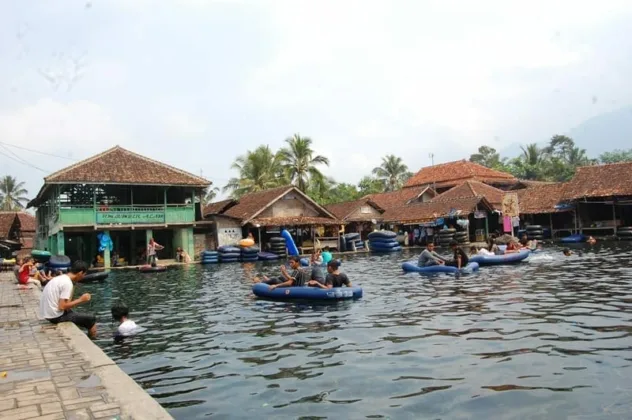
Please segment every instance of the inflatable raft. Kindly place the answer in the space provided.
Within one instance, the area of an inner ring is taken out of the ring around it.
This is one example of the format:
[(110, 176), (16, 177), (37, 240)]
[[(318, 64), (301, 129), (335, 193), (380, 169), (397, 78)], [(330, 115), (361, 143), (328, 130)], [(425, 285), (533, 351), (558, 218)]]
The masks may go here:
[(109, 273), (105, 272), (101, 271), (103, 272), (96, 272), (87, 274), (81, 281), (81, 283), (90, 283), (103, 281), (108, 278), (109, 274)]
[(283, 229), (281, 232), (281, 236), (285, 239), (285, 244), (287, 248), (289, 256), (298, 256), (299, 254), (298, 248), (297, 248), (295, 243), (291, 235), (287, 230)]
[(269, 285), (262, 283), (258, 283), (252, 286), (252, 292), (258, 297), (276, 300), (312, 300), (329, 301), (353, 299), (358, 299), (362, 297), (363, 292), (361, 287), (346, 287), (327, 289), (312, 287), (289, 287), (277, 288), (270, 290)]
[(586, 237), (582, 234), (574, 234), (560, 239), (562, 243), (577, 243), (584, 242), (586, 241)]
[(469, 258), (469, 261), (478, 263), (481, 266), (510, 264), (520, 262), (526, 259), (531, 253), (529, 250), (523, 250), (516, 253), (512, 253), (500, 255), (476, 255)]
[[(413, 272), (429, 274), (444, 273), (449, 273), (454, 274), (460, 271), (457, 268), (452, 266), (438, 265), (423, 267), (418, 266), (416, 262), (404, 262), (402, 266), (403, 271), (408, 273)], [(460, 272), (464, 274), (474, 273), (472, 272), (478, 271), (479, 267), (478, 263), (470, 261), (466, 266), (461, 268)]]
[(153, 267), (149, 265), (144, 265), (146, 266), (139, 267), (139, 271), (143, 273), (163, 272), (167, 270), (167, 266), (159, 266)]

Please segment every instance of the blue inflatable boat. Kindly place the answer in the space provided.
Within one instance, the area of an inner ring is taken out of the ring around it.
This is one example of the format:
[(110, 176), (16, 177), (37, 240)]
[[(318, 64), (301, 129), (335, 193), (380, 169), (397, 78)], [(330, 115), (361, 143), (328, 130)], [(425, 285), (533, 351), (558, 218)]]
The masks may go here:
[(291, 235), (287, 230), (283, 229), (281, 232), (281, 236), (285, 239), (286, 243), (286, 246), (288, 250), (288, 254), (291, 256), (298, 256), (299, 254), (298, 248), (297, 248), (295, 243)]
[(562, 238), (561, 237), (561, 242), (564, 243), (577, 243), (584, 242), (586, 241), (586, 237), (582, 234), (575, 234)]
[[(437, 265), (425, 267), (418, 266), (416, 262), (404, 262), (402, 266), (403, 271), (408, 273), (413, 272), (429, 274), (444, 273), (449, 273), (454, 274), (459, 271), (457, 267), (441, 265)], [(461, 268), (460, 272), (463, 274), (467, 274), (475, 272), (479, 270), (479, 264), (475, 262), (469, 262), (466, 266)]]
[(520, 262), (526, 259), (531, 253), (529, 250), (523, 250), (516, 253), (512, 253), (500, 255), (476, 255), (469, 258), (469, 261), (478, 263), (480, 266), (497, 265), (511, 264)]
[(330, 301), (350, 299), (358, 299), (362, 297), (363, 293), (362, 288), (357, 286), (351, 287), (345, 287), (326, 289), (311, 287), (290, 287), (276, 288), (271, 291), (267, 284), (263, 283), (258, 283), (252, 286), (252, 292), (259, 297), (276, 300), (311, 300)]

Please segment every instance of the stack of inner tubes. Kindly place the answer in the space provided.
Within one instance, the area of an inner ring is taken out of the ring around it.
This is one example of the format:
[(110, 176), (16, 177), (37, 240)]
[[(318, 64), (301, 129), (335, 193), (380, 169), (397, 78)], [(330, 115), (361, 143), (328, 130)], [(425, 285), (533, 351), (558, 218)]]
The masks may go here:
[(355, 250), (364, 250), (364, 245), (361, 239), (360, 233), (348, 233), (343, 236), (345, 243), (345, 247), (347, 251), (353, 251), (355, 246)]
[(54, 255), (49, 258), (47, 264), (48, 268), (50, 268), (53, 272), (58, 270), (63, 272), (67, 272), (71, 265), (70, 258), (64, 255)]
[(275, 254), (281, 256), (286, 256), (287, 254), (286, 243), (285, 238), (281, 237), (274, 237), (270, 238), (270, 251)]
[(467, 231), (459, 231), (454, 233), (454, 240), (456, 240), (459, 245), (469, 245), (470, 243), (469, 236), (469, 232)]
[(205, 250), (201, 252), (201, 263), (204, 264), (215, 264), (219, 262), (219, 252), (217, 251), (213, 251)]
[(240, 260), (241, 254), (241, 249), (237, 247), (231, 246), (222, 246), (218, 248), (219, 254), (219, 259), (221, 263), (230, 262), (236, 262)]
[(255, 262), (259, 260), (259, 255), (258, 255), (260, 251), (259, 247), (255, 246), (252, 246), (248, 247), (242, 247), (241, 250), (241, 261), (244, 262)]
[(451, 241), (455, 239), (455, 235), (456, 231), (453, 227), (448, 229), (442, 229), (437, 232), (438, 242), (439, 245), (443, 247), (447, 247)]
[(629, 227), (621, 227), (617, 229), (617, 236), (621, 239), (632, 240), (632, 227), (628, 226)]
[(401, 251), (402, 247), (397, 240), (397, 233), (390, 231), (376, 231), (372, 232), (368, 235), (369, 241), (369, 247), (372, 252), (392, 252)]
[(531, 240), (542, 240), (543, 238), (543, 229), (541, 225), (531, 225), (526, 227), (526, 231), (528, 239)]
[(259, 252), (258, 255), (259, 260), (264, 261), (272, 261), (277, 260), (280, 258), (279, 255), (269, 252)]

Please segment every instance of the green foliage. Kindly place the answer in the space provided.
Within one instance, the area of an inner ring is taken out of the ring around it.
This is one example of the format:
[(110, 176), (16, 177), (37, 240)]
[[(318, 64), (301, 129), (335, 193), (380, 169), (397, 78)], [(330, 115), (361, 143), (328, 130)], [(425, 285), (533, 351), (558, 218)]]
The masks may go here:
[(373, 169), (372, 174), (377, 177), (375, 178), (382, 183), (384, 192), (397, 190), (403, 187), (405, 183), (412, 175), (412, 173), (408, 171), (408, 167), (404, 164), (402, 159), (393, 155), (388, 155), (382, 158), (382, 162), (380, 166)]
[(280, 150), (279, 155), (285, 170), (288, 179), (302, 191), (306, 192), (309, 186), (310, 180), (317, 180), (325, 178), (317, 167), (319, 165), (329, 165), (329, 161), (326, 157), (319, 155), (314, 156), (314, 152), (311, 146), (313, 141), (307, 137), (302, 137), (296, 133), (293, 137), (286, 139), (287, 147)]
[(508, 171), (506, 162), (506, 158), (501, 158), (499, 153), (494, 148), (484, 145), (478, 148), (478, 153), (472, 154), (469, 159), (470, 161), (492, 169), (503, 171)]
[(283, 185), (288, 183), (285, 170), (283, 164), (285, 157), (278, 153), (273, 153), (267, 145), (262, 145), (253, 151), (249, 151), (244, 155), (237, 157), (231, 168), (237, 170), (240, 176), (231, 178), (224, 188), (224, 191), (230, 191), (233, 198), (238, 198), (245, 194), (261, 191)]
[(603, 153), (599, 157), (599, 162), (606, 164), (624, 162), (632, 162), (632, 149), (626, 150), (616, 149), (612, 151)]
[(383, 182), (377, 179), (370, 176), (364, 176), (360, 181), (358, 185), (359, 192), (359, 196), (363, 197), (367, 195), (376, 194), (384, 192), (384, 186)]
[(18, 182), (17, 179), (9, 175), (0, 178), (0, 208), (4, 211), (17, 211), (23, 209), (28, 200), (26, 196), (28, 192), (24, 187), (24, 182)]

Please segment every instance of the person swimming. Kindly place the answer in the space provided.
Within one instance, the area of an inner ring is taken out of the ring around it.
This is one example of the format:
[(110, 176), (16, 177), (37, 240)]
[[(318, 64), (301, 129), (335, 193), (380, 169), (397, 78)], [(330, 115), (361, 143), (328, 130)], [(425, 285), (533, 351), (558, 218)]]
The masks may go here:
[(566, 248), (562, 250), (563, 255), (565, 256), (569, 256), (573, 255), (573, 253), (570, 249)]

